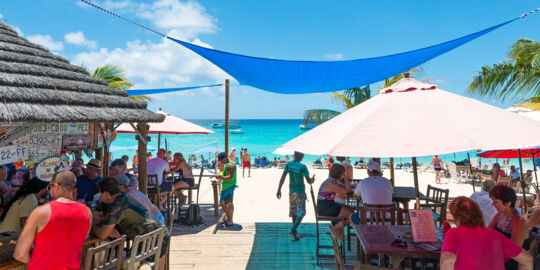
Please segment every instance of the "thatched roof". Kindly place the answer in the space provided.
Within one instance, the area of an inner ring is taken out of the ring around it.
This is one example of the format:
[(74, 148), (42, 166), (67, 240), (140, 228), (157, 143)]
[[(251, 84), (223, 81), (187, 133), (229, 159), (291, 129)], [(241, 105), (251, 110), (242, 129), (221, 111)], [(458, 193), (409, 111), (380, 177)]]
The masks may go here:
[(108, 83), (104, 80), (91, 77), (84, 68), (72, 65), (65, 59), (57, 55), (50, 53), (47, 49), (32, 43), (21, 37), (8, 25), (0, 20), (0, 121), (7, 122), (109, 122), (160, 122), (164, 119), (163, 115), (154, 113), (146, 109), (146, 103), (130, 99), (125, 91), (108, 87)]

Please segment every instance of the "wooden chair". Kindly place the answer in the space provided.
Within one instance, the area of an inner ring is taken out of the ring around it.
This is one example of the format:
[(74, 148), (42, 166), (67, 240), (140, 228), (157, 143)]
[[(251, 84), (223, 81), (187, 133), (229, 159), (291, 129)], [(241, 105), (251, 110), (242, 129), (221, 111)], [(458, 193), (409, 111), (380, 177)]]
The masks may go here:
[(128, 270), (135, 270), (135, 266), (142, 261), (154, 255), (154, 260), (150, 264), (153, 270), (159, 270), (159, 263), (160, 255), (162, 247), (165, 228), (163, 225), (162, 227), (154, 231), (144, 235), (139, 235), (134, 238), (133, 243)]
[(148, 196), (152, 199), (154, 204), (158, 206), (161, 205), (160, 202), (160, 191), (159, 186), (158, 175), (157, 174), (147, 175), (147, 190)]
[(336, 261), (336, 269), (339, 270), (350, 269), (354, 269), (354, 265), (350, 264), (344, 264), (344, 262), (340, 247), (336, 236), (331, 227), (330, 225), (329, 228), (331, 239), (333, 244), (335, 263)]
[(200, 184), (203, 176), (204, 170), (204, 168), (202, 168), (201, 167), (199, 176), (198, 181), (197, 183), (190, 187), (180, 188), (177, 190), (187, 190), (188, 192), (188, 199), (187, 204), (189, 204), (193, 203), (192, 198), (192, 191), (195, 190), (197, 191), (196, 199), (196, 203), (198, 204), (199, 192)]
[(442, 226), (446, 217), (447, 208), (448, 204), (449, 189), (442, 189), (438, 188), (428, 185), (426, 196), (429, 199), (425, 199), (423, 203), (419, 204), (421, 208), (427, 208), (433, 211), (437, 216), (438, 226)]
[[(170, 234), (172, 235), (172, 234), (174, 219), (176, 213), (178, 208), (178, 204), (176, 203), (177, 199), (174, 194), (173, 194), (171, 198), (168, 199), (175, 201), (171, 205), (170, 209), (168, 222), (167, 227)], [(165, 268), (167, 270), (171, 269), (170, 268), (170, 247), (171, 241), (168, 242), (166, 257)]]
[(104, 270), (113, 269), (117, 270), (121, 269), (123, 256), (123, 250), (126, 239), (125, 234), (122, 237), (112, 241), (100, 246), (89, 248), (86, 254), (84, 265), (84, 270)]
[[(335, 256), (326, 254), (321, 254), (320, 250), (323, 249), (333, 249), (333, 246), (323, 245), (322, 245), (320, 240), (319, 223), (320, 221), (337, 222), (344, 220), (340, 217), (335, 217), (321, 216), (318, 214), (316, 197), (315, 197), (312, 185), (310, 185), (310, 189), (311, 197), (314, 208), (316, 220), (316, 249), (317, 265), (319, 265), (321, 257), (322, 258), (332, 258)], [(343, 255), (344, 253), (344, 246), (346, 245), (342, 245)]]
[[(360, 220), (360, 224), (381, 225), (395, 225), (398, 218), (402, 225), (402, 214), (399, 208), (393, 204), (377, 205), (363, 204), (361, 207), (359, 204), (358, 211)], [(357, 237), (357, 255), (361, 262), (365, 262), (367, 258), (367, 255), (363, 253), (360, 242)], [(384, 258), (384, 254), (378, 254), (380, 263)], [(396, 220), (396, 212), (398, 216)]]

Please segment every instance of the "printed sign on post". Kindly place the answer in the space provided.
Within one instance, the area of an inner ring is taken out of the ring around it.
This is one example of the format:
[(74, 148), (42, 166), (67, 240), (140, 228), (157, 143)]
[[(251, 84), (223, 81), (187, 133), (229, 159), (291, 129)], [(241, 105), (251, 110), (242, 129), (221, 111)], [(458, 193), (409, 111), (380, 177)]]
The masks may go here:
[(88, 150), (92, 149), (92, 139), (91, 135), (63, 135), (62, 138), (62, 150)]
[(431, 210), (409, 210), (410, 217), (412, 228), (414, 240), (416, 242), (433, 242), (437, 241), (433, 220), (433, 216)]
[(36, 124), (33, 132), (34, 134), (49, 133), (54, 133), (62, 135), (65, 134), (88, 134), (88, 123), (78, 123), (75, 122), (71, 123), (50, 123)]
[(28, 158), (28, 147), (25, 145), (10, 145), (12, 146), (8, 146), (0, 148), (0, 165), (2, 165), (19, 161), (24, 160)]
[(39, 135), (28, 135), (28, 142), (27, 140), (28, 145), (33, 146), (31, 147), (52, 148), (59, 148), (61, 145), (61, 136), (60, 136), (56, 134), (41, 134)]
[(63, 171), (69, 169), (69, 157), (65, 156), (58, 156), (54, 157), (51, 157), (41, 161), (36, 167), (35, 174), (37, 178), (43, 181), (50, 182), (52, 178), (56, 172)]

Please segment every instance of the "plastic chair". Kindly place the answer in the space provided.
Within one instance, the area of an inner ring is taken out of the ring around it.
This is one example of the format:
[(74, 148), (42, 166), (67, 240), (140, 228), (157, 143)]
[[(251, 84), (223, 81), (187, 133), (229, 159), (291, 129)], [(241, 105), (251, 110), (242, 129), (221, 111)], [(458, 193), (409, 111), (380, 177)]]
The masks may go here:
[(84, 270), (104, 270), (113, 269), (117, 270), (121, 269), (123, 256), (123, 250), (126, 239), (125, 234), (122, 237), (99, 246), (95, 247), (89, 248), (86, 254), (84, 265)]

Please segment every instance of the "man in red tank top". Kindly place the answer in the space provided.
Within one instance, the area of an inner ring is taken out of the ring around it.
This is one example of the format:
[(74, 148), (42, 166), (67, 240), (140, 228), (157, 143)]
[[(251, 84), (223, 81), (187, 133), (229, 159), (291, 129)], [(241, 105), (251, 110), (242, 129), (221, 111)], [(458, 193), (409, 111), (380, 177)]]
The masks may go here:
[[(51, 181), (48, 188), (53, 201), (38, 207), (32, 211), (20, 236), (19, 237), (13, 257), (17, 260), (28, 264), (27, 270), (39, 269), (41, 270), (54, 269), (80, 269), (81, 258), (82, 254), (82, 246), (89, 232), (92, 218), (92, 213), (84, 204), (74, 201), (72, 194), (76, 184), (76, 176), (71, 172), (65, 171), (56, 174)], [(31, 255), (30, 252), (33, 243), (34, 247)]]

